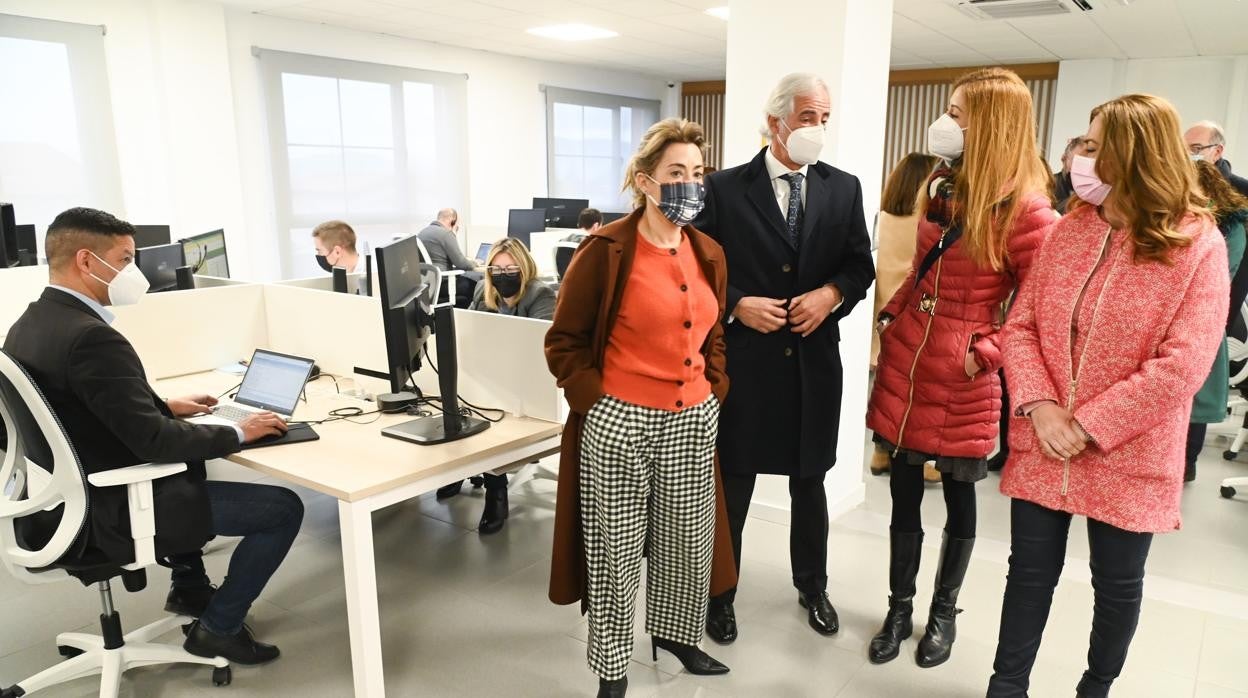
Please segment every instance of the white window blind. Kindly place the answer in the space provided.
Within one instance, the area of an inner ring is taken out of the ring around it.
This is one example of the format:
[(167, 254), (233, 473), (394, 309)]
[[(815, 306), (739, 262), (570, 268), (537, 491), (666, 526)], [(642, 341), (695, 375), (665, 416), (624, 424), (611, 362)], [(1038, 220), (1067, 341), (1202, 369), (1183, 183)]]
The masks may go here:
[(661, 104), (657, 101), (570, 90), (546, 85), (548, 171), (548, 191), (552, 198), (588, 198), (591, 207), (607, 211), (627, 212), (632, 209), (631, 196), (621, 192), (625, 168), (646, 130), (658, 120)]
[(463, 210), (467, 202), (466, 76), (267, 50), (257, 50), (264, 78), (272, 154), (276, 216), (283, 275), (289, 278), (321, 274), (315, 263), (310, 231), (319, 223), (333, 219), (345, 220), (357, 232), (359, 246), (366, 242), (374, 248), (390, 242), (395, 235), (415, 233), (434, 219), (438, 209), (449, 207)]
[(13, 203), (18, 224), (36, 224), (40, 257), (43, 253), (43, 235), (53, 218), (68, 207), (87, 206), (106, 210), (118, 216), (124, 215), (105, 59), (103, 27), (11, 16), (0, 15), (0, 128), (0, 200)]

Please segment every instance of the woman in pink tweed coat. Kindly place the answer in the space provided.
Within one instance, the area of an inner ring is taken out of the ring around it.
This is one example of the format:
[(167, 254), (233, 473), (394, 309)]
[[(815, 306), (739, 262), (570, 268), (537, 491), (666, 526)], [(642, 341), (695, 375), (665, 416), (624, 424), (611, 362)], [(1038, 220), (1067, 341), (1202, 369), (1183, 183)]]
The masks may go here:
[(1012, 498), (1010, 565), (989, 697), (1024, 696), (1063, 563), (1071, 515), (1086, 516), (1095, 600), (1088, 666), (1076, 690), (1081, 698), (1104, 698), (1122, 668), (1138, 620), (1147, 555), (1153, 534), (1179, 528), (1186, 429), (1193, 397), (1209, 373), (1224, 329), (1229, 290), (1226, 249), (1201, 196), (1181, 137), (1177, 113), (1167, 101), (1147, 95), (1127, 95), (1095, 108), (1087, 138), (1087, 157), (1076, 157), (1071, 172), (1078, 200), (1050, 234), (1003, 332), (1004, 365), (1018, 417), (1027, 416), (1031, 423), (1010, 430), (1010, 455), (1002, 476), (1001, 491)]

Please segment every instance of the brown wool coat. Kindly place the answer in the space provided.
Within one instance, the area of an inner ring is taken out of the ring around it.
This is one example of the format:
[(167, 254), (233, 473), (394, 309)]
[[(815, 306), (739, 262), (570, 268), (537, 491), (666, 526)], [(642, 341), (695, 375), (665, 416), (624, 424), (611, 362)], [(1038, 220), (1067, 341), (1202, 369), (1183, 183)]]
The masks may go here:
[[(601, 370), (604, 354), (634, 258), (642, 208), (629, 216), (606, 226), (587, 238), (578, 250), (562, 282), (552, 326), (546, 335), (545, 352), (550, 370), (565, 393), (571, 411), (562, 438), (549, 597), (555, 604), (569, 604), (580, 601), (584, 613), (586, 574), (580, 511), (579, 475), (581, 430), (585, 413), (603, 396)], [(718, 457), (715, 458), (716, 510), (710, 595), (716, 595), (737, 585)], [(685, 229), (703, 273), (716, 294), (722, 318), (726, 299), (727, 271), (721, 246), (689, 225)], [(723, 404), (728, 390), (722, 325), (717, 322), (711, 329), (701, 350), (706, 360), (706, 376), (717, 399)]]

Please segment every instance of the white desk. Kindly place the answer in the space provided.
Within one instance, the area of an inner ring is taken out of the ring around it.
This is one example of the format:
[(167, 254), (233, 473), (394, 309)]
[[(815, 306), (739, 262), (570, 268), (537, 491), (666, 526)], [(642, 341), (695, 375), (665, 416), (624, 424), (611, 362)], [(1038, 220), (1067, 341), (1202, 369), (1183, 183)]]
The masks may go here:
[[(314, 426), (321, 438), (317, 441), (249, 450), (232, 455), (229, 460), (338, 499), (354, 687), (357, 698), (385, 696), (372, 521), (372, 512), (494, 468), (531, 461), (558, 451), (562, 425), (548, 421), (510, 416), (482, 433), (463, 440), (432, 446), (421, 446), (381, 436), (381, 428), (412, 419), (409, 415), (386, 415), (369, 425), (342, 421)], [(153, 385), (162, 396), (204, 392), (215, 395), (235, 384), (237, 377), (214, 371), (161, 380)], [(337, 407), (362, 405), (354, 399), (309, 393), (308, 404), (300, 406), (296, 419), (320, 419)]]

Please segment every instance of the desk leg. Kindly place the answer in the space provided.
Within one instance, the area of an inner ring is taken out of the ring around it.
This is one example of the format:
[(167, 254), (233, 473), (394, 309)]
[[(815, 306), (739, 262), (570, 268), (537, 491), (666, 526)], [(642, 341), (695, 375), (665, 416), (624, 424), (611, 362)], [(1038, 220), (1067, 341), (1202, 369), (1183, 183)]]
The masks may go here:
[(370, 509), (362, 502), (354, 503), (339, 501), (340, 524), (355, 695), (358, 698), (382, 698), (385, 693), (372, 525)]

